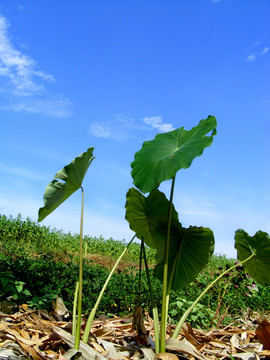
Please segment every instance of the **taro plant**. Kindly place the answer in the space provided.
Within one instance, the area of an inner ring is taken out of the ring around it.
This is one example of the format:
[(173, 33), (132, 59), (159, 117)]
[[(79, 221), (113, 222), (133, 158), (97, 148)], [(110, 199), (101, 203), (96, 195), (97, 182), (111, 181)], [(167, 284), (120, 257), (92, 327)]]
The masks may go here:
[(80, 341), (81, 320), (82, 302), (82, 289), (83, 267), (83, 222), (84, 200), (84, 193), (82, 185), (83, 180), (90, 165), (94, 158), (93, 153), (94, 148), (92, 147), (74, 159), (73, 159), (71, 163), (56, 173), (53, 180), (49, 184), (45, 190), (44, 197), (44, 207), (39, 209), (38, 217), (38, 221), (41, 222), (70, 196), (80, 188), (82, 193), (81, 210), (80, 233), (80, 251), (79, 274), (77, 320), (75, 342), (75, 349), (78, 350)]
[(239, 262), (227, 269), (217, 277), (214, 281), (210, 283), (198, 297), (184, 313), (178, 323), (172, 336), (173, 339), (176, 339), (184, 323), (191, 312), (196, 306), (204, 295), (224, 276), (240, 265), (243, 265), (244, 270), (255, 280), (263, 286), (270, 285), (270, 236), (266, 232), (258, 231), (252, 238), (248, 233), (241, 229), (240, 229), (235, 232), (235, 248), (237, 251), (237, 255)]
[[(83, 180), (90, 165), (94, 158), (93, 153), (94, 148), (92, 147), (74, 159), (70, 164), (66, 166), (56, 174), (45, 190), (44, 197), (44, 207), (39, 209), (39, 213), (38, 222), (42, 221), (78, 189), (81, 189), (82, 193), (81, 211), (80, 232), (79, 268), (79, 279), (76, 285), (76, 289), (74, 297), (73, 318), (73, 333), (75, 336), (75, 350), (79, 350), (80, 342), (81, 323), (82, 303), (82, 291), (83, 269), (83, 223), (84, 201), (84, 191), (82, 185)], [(87, 343), (94, 318), (102, 297), (111, 278), (117, 266), (123, 257), (135, 237), (134, 235), (133, 237), (123, 251), (109, 275), (89, 316), (85, 329), (82, 341)], [(76, 311), (77, 313), (77, 323), (76, 320)]]
[[(151, 141), (144, 142), (141, 150), (135, 154), (135, 158), (131, 165), (132, 169), (131, 174), (135, 185), (139, 190), (132, 188), (127, 192), (126, 201), (126, 217), (130, 227), (143, 242), (156, 250), (156, 257), (157, 261), (156, 272), (163, 284), (160, 335), (160, 345), (157, 337), (158, 331), (156, 331), (156, 352), (165, 352), (166, 333), (170, 293), (171, 289), (181, 289), (193, 281), (208, 262), (214, 251), (214, 236), (212, 231), (208, 228), (191, 226), (187, 228), (182, 227), (173, 204), (173, 198), (176, 176), (178, 170), (188, 168), (196, 157), (202, 155), (205, 148), (211, 146), (217, 125), (215, 117), (209, 115), (208, 118), (201, 120), (197, 126), (187, 132), (183, 127), (166, 133), (159, 134)], [(161, 183), (166, 180), (171, 180), (170, 200), (158, 189)], [(150, 193), (146, 197), (144, 193)], [(157, 325), (158, 320), (154, 319)]]

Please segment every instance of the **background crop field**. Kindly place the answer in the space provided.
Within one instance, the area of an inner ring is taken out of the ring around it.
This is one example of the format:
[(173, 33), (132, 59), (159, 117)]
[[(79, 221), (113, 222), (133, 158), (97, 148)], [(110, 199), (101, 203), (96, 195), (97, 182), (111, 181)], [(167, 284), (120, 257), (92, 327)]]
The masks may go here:
[[(64, 233), (58, 230), (38, 225), (29, 219), (23, 220), (20, 215), (16, 218), (0, 216), (0, 312), (15, 311), (17, 305), (26, 303), (33, 308), (42, 308), (51, 309), (53, 300), (58, 296), (62, 297), (67, 307), (71, 311), (76, 282), (78, 278), (78, 256), (79, 236)], [(193, 326), (204, 327), (225, 325), (235, 321), (246, 312), (259, 312), (265, 315), (270, 313), (270, 286), (264, 287), (252, 280), (239, 265), (236, 270), (224, 277), (208, 292), (190, 315), (188, 320)], [(98, 314), (112, 314), (121, 315), (130, 314), (138, 304), (139, 294), (139, 263), (140, 245), (134, 242), (111, 280), (99, 307)], [(111, 268), (126, 245), (123, 241), (118, 241), (111, 239), (85, 237), (85, 250), (83, 296), (83, 313), (89, 313), (93, 306)], [(180, 291), (172, 291), (169, 313), (172, 323), (176, 322), (182, 314), (197, 297), (207, 284), (227, 268), (234, 264), (236, 260), (219, 255), (214, 255), (208, 265), (199, 275), (196, 280), (185, 289)], [(146, 248), (155, 297), (160, 308), (161, 284), (154, 276), (155, 254), (152, 249)], [(150, 298), (144, 270), (142, 276), (141, 304), (146, 311), (150, 311)]]

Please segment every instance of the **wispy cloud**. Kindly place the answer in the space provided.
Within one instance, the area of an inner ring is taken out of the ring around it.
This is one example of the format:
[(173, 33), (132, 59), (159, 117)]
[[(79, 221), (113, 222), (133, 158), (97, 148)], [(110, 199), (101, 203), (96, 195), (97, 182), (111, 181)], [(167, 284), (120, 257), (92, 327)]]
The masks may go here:
[(89, 133), (94, 136), (99, 138), (110, 139), (120, 142), (126, 141), (130, 136), (130, 131), (136, 127), (132, 118), (121, 114), (119, 115), (115, 115), (111, 120), (92, 123), (89, 128)]
[(269, 51), (269, 47), (264, 47), (264, 48), (260, 54), (264, 55), (268, 53)]
[[(246, 61), (249, 62), (254, 62), (256, 59), (256, 55), (253, 53), (246, 57)], [(269, 50), (269, 47), (264, 47), (262, 51), (257, 53), (257, 54), (261, 55), (265, 55), (268, 54)]]
[(28, 170), (28, 169), (21, 167), (11, 166), (4, 163), (0, 162), (0, 170), (4, 173), (14, 175), (17, 177), (21, 177), (33, 180), (42, 180), (42, 181), (46, 180), (46, 177)]
[(248, 62), (254, 62), (256, 58), (255, 54), (252, 54), (248, 56), (247, 55), (246, 60)]
[(8, 104), (2, 106), (2, 110), (10, 110), (15, 112), (19, 112), (23, 111), (30, 114), (42, 114), (49, 117), (66, 118), (70, 117), (72, 113), (71, 108), (72, 104), (70, 100), (66, 98), (58, 96), (50, 96), (52, 97), (32, 98), (24, 98), (21, 100), (15, 101)]
[(116, 115), (110, 120), (98, 122), (95, 122), (90, 125), (88, 130), (90, 134), (98, 138), (111, 139), (118, 142), (122, 142), (126, 141), (132, 137), (135, 130), (139, 131), (143, 131), (155, 129), (161, 132), (167, 132), (175, 129), (172, 124), (164, 123), (161, 116), (144, 117), (141, 122), (135, 122), (133, 118), (128, 116), (124, 114), (119, 114), (121, 115)]
[(108, 139), (113, 137), (113, 133), (111, 127), (107, 124), (103, 122), (103, 123), (94, 122), (94, 123), (90, 125), (89, 130), (90, 133), (94, 136), (99, 138), (103, 138)]
[(54, 80), (53, 76), (40, 71), (35, 70), (36, 65), (34, 60), (27, 55), (23, 54), (14, 47), (9, 38), (8, 31), (9, 24), (6, 18), (0, 15), (0, 75), (6, 77), (10, 82), (13, 86), (12, 87), (13, 92), (18, 95), (26, 95), (38, 92), (43, 89), (43, 84), (39, 80), (47, 82), (53, 82)]
[[(250, 46), (249, 51), (252, 53), (246, 57), (245, 60), (248, 62), (254, 62), (256, 59), (256, 62), (259, 58), (259, 56), (265, 55), (269, 53), (269, 48), (268, 46), (264, 46), (262, 49), (264, 39), (263, 38), (256, 41)], [(258, 48), (260, 47), (261, 49)]]
[[(7, 19), (0, 14), (0, 76), (4, 82), (4, 86), (0, 89), (1, 93), (5, 95), (6, 99), (6, 103), (0, 107), (4, 110), (23, 111), (30, 113), (41, 113), (47, 116), (60, 117), (67, 117), (71, 115), (70, 106), (70, 101), (63, 97), (57, 96), (52, 98), (48, 96), (43, 97), (46, 89), (46, 84), (55, 82), (54, 76), (37, 69), (37, 65), (34, 59), (18, 50), (12, 43), (8, 32), (9, 24)], [(53, 104), (57, 111), (49, 111), (48, 109)]]
[(174, 130), (174, 128), (172, 124), (164, 123), (161, 116), (154, 116), (150, 117), (146, 117), (143, 119), (144, 123), (150, 126), (151, 128), (156, 129), (162, 132), (166, 132)]

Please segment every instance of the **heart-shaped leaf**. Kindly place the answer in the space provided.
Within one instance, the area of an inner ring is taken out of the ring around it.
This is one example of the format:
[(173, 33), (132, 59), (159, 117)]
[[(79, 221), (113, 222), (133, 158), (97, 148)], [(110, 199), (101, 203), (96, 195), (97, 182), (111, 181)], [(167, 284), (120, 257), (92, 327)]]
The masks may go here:
[[(172, 280), (171, 289), (177, 290), (183, 288), (196, 279), (197, 276), (209, 261), (214, 251), (214, 235), (211, 229), (202, 227), (189, 227), (188, 229), (182, 228), (178, 232), (174, 231), (171, 233), (170, 240), (168, 267), (168, 273), (170, 277), (174, 271)], [(163, 277), (164, 257), (164, 252), (160, 254), (157, 253), (157, 258), (163, 258), (156, 266), (156, 273), (162, 282)]]
[(237, 251), (237, 254), (239, 261), (243, 261), (249, 257), (253, 254), (255, 255), (252, 258), (243, 264), (244, 268), (249, 274), (249, 275), (259, 283), (263, 285), (270, 285), (270, 236), (266, 232), (258, 231), (252, 238), (248, 233), (241, 229), (240, 229), (235, 232), (235, 247)]
[(54, 180), (51, 181), (45, 190), (44, 197), (44, 207), (39, 209), (39, 213), (38, 222), (42, 221), (71, 195), (81, 187), (83, 180), (88, 169), (91, 163), (94, 158), (93, 153), (94, 148), (92, 147), (74, 159), (73, 159), (71, 163), (63, 168), (54, 176)]
[[(149, 246), (156, 249), (159, 248), (164, 248), (166, 238), (168, 214), (169, 210), (169, 202), (164, 194), (158, 190), (153, 190), (146, 198), (141, 192), (134, 188), (132, 188), (127, 192), (126, 199), (126, 219), (129, 223), (130, 228), (135, 232), (137, 237), (142, 240)], [(181, 229), (181, 225), (178, 220), (178, 215), (173, 206), (172, 213), (172, 223), (171, 228), (176, 227)]]
[[(216, 129), (217, 123), (215, 117), (210, 116), (206, 119), (201, 120), (197, 126), (186, 132), (183, 127), (166, 133), (157, 134), (153, 140), (144, 142), (141, 150), (136, 153), (134, 161), (131, 164), (132, 169), (131, 174), (134, 180), (133, 184), (144, 193), (149, 192), (159, 187), (160, 183), (166, 180), (172, 179), (176, 174), (178, 170), (188, 168), (191, 164), (195, 157), (200, 156), (205, 148), (211, 145), (213, 137), (216, 133)], [(207, 136), (206, 135), (211, 132), (211, 135)]]

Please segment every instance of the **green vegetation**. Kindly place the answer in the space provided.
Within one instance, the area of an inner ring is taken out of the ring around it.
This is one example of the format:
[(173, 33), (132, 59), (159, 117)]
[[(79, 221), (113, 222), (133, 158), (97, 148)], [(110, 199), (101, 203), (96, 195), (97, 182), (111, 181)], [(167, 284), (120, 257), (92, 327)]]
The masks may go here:
[[(1, 253), (15, 257), (31, 258), (34, 257), (43, 257), (61, 261), (77, 261), (78, 257), (80, 237), (78, 234), (65, 233), (61, 230), (53, 229), (49, 227), (38, 225), (28, 217), (25, 221), (20, 214), (16, 218), (8, 217), (4, 215), (0, 215), (0, 249)], [(123, 240), (105, 239), (101, 236), (99, 238), (95, 237), (86, 236), (83, 237), (86, 245), (87, 254), (95, 255), (100, 255), (105, 254), (112, 262), (116, 261), (126, 247), (127, 243)], [(123, 259), (123, 261), (137, 264), (140, 253), (140, 247), (137, 243), (132, 243), (129, 248), (128, 254)], [(155, 249), (146, 248), (148, 263), (155, 264)]]
[[(86, 173), (93, 159), (93, 147), (87, 150), (58, 172), (44, 191), (44, 207), (39, 209), (39, 222), (49, 215), (71, 195), (80, 188), (82, 193), (80, 235), (67, 235), (67, 240), (61, 243), (60, 237), (66, 237), (62, 232), (51, 231), (47, 228), (35, 226), (29, 218), (24, 222), (20, 217), (16, 219), (1, 217), (0, 236), (0, 297), (15, 303), (27, 302), (31, 307), (46, 307), (59, 295), (63, 298), (69, 308), (73, 306), (73, 327), (72, 332), (75, 337), (74, 349), (79, 350), (81, 338), (81, 327), (82, 311), (89, 314), (82, 340), (86, 344), (90, 334), (92, 323), (98, 312), (124, 314), (134, 310), (134, 323), (142, 316), (142, 306), (152, 314), (154, 321), (156, 353), (165, 352), (166, 331), (169, 317), (173, 323), (180, 318), (172, 336), (175, 340), (187, 318), (197, 326), (207, 327), (227, 322), (229, 318), (250, 305), (238, 291), (243, 285), (244, 296), (252, 299), (251, 303), (254, 310), (254, 297), (257, 309), (269, 310), (263, 301), (269, 296), (270, 274), (270, 236), (260, 230), (252, 237), (243, 230), (237, 230), (235, 234), (235, 245), (239, 262), (229, 266), (228, 261), (221, 257), (223, 263), (216, 257), (212, 262), (215, 242), (213, 231), (208, 228), (192, 226), (184, 228), (178, 218), (178, 214), (173, 205), (173, 196), (177, 171), (189, 168), (195, 158), (202, 155), (205, 148), (210, 146), (216, 133), (216, 118), (209, 116), (188, 132), (182, 128), (158, 135), (151, 141), (144, 142), (141, 150), (137, 152), (131, 166), (135, 188), (129, 189), (126, 196), (126, 219), (135, 234), (128, 244), (118, 243), (124, 248), (114, 265), (109, 269), (101, 260), (96, 264), (90, 264), (94, 259), (89, 257), (92, 243), (96, 253), (102, 241), (94, 241), (87, 237), (83, 238), (84, 191), (82, 185)], [(140, 256), (135, 259), (134, 266), (130, 266), (131, 256), (127, 257), (130, 265), (115, 274), (115, 270), (123, 259), (135, 237), (141, 240), (140, 249)], [(170, 200), (158, 189), (164, 180), (171, 180)], [(109, 241), (103, 241), (105, 245), (100, 258), (108, 254)], [(145, 243), (149, 254), (154, 254), (156, 262), (145, 252)], [(115, 241), (112, 249), (115, 256), (117, 246)], [(258, 283), (250, 279), (243, 269), (251, 275)], [(142, 259), (146, 270), (142, 274)], [(238, 284), (233, 284), (233, 279), (242, 281)], [(260, 293), (260, 286), (266, 286)]]
[[(58, 256), (61, 246), (55, 249), (55, 244), (59, 245), (59, 239), (54, 236), (50, 247), (47, 236), (39, 242), (38, 233), (42, 239), (43, 232), (39, 229), (26, 236), (23, 232), (19, 216), (15, 221), (17, 226), (15, 230), (6, 217), (2, 217), (0, 262), (5, 268), (5, 273), (0, 270), (1, 296), (9, 295), (7, 299), (19, 302), (25, 298), (29, 305), (41, 307), (60, 295), (70, 307), (70, 289), (74, 295), (73, 306), (73, 328), (72, 332), (75, 337), (74, 349), (79, 350), (81, 338), (81, 329), (82, 309), (90, 313), (85, 327), (82, 342), (87, 343), (97, 310), (118, 313), (134, 310), (134, 321), (142, 315), (142, 306), (153, 314), (154, 324), (156, 353), (165, 352), (167, 325), (170, 315), (174, 322), (179, 310), (182, 314), (172, 336), (175, 340), (188, 316), (198, 326), (220, 325), (228, 316), (228, 310), (233, 301), (230, 289), (234, 276), (239, 280), (240, 276), (233, 273), (243, 267), (261, 286), (270, 285), (270, 236), (260, 230), (252, 237), (243, 230), (237, 230), (235, 234), (235, 245), (239, 262), (230, 267), (226, 262), (226, 270), (219, 263), (220, 275), (209, 261), (213, 255), (215, 242), (212, 230), (208, 228), (192, 226), (184, 228), (178, 218), (178, 214), (173, 205), (173, 196), (177, 171), (189, 168), (195, 158), (202, 155), (205, 148), (210, 146), (216, 133), (216, 118), (209, 116), (188, 132), (182, 128), (158, 135), (151, 141), (144, 142), (141, 150), (137, 152), (131, 165), (134, 184), (138, 189), (130, 188), (126, 196), (126, 219), (134, 233), (133, 237), (124, 249), (111, 270), (96, 266), (89, 266), (87, 253), (88, 249), (88, 238), (83, 241), (84, 192), (82, 182), (93, 159), (93, 147), (87, 150), (58, 172), (44, 191), (44, 207), (39, 209), (39, 222), (49, 215), (71, 195), (80, 188), (82, 193), (80, 231), (78, 256), (71, 252), (69, 245), (75, 242), (69, 240), (63, 250), (64, 261), (55, 261), (54, 254)], [(139, 265), (114, 276), (115, 271), (135, 238), (141, 239)], [(255, 291), (260, 292), (255, 282), (249, 283), (247, 275), (243, 272), (242, 283), (252, 294), (244, 293), (246, 297), (253, 297)], [(144, 244), (154, 249), (156, 262), (150, 273)], [(169, 201), (158, 188), (164, 180), (172, 180)], [(228, 282), (219, 290), (217, 298), (212, 299), (211, 295), (216, 286), (220, 286), (228, 275)], [(210, 266), (209, 274), (214, 278), (210, 281), (205, 281), (206, 275), (202, 272), (206, 265)], [(201, 275), (204, 288), (198, 292), (201, 283), (196, 283)], [(30, 231), (31, 221), (27, 218), (25, 229)], [(145, 273), (142, 275), (142, 258), (144, 259)], [(240, 307), (236, 303), (230, 314)], [(144, 282), (148, 284), (149, 296), (145, 286)], [(227, 297), (230, 301), (224, 310)], [(107, 254), (106, 245), (102, 255)], [(91, 299), (93, 295), (95, 300), (93, 306)], [(68, 281), (73, 280), (73, 288)], [(208, 304), (204, 302), (208, 294)], [(94, 285), (101, 282), (102, 286)], [(239, 289), (238, 283), (234, 288)]]
[[(38, 221), (40, 222), (50, 214), (70, 196), (80, 188), (82, 196), (81, 207), (80, 234), (79, 259), (79, 273), (74, 301), (73, 325), (75, 334), (75, 350), (79, 349), (81, 325), (82, 305), (83, 266), (83, 226), (84, 204), (84, 192), (82, 184), (87, 171), (94, 158), (93, 153), (94, 148), (93, 147), (86, 149), (88, 150), (72, 160), (72, 162), (56, 173), (53, 180), (47, 186), (44, 193), (44, 207), (40, 208), (38, 214)], [(75, 327), (75, 322), (77, 323)]]
[[(25, 302), (32, 308), (39, 308), (52, 309), (52, 302), (58, 295), (62, 297), (68, 309), (72, 311), (75, 287), (79, 272), (78, 258), (79, 236), (64, 233), (58, 230), (39, 225), (29, 219), (23, 220), (21, 216), (13, 218), (0, 215), (0, 311), (5, 311), (4, 306), (8, 300), (14, 307)], [(202, 299), (189, 316), (188, 321), (192, 326), (206, 328), (210, 326), (226, 325), (234, 321), (239, 315), (248, 310), (260, 312), (265, 315), (270, 313), (270, 286), (263, 286), (257, 283), (243, 271), (243, 267), (240, 266), (221, 279)], [(140, 244), (132, 243), (128, 251), (128, 255), (118, 270), (113, 276), (101, 301), (97, 314), (113, 314), (124, 315), (132, 313), (138, 303), (139, 287), (138, 262), (140, 251)], [(110, 270), (104, 264), (113, 263), (126, 246), (125, 242), (111, 239), (107, 240), (87, 237), (88, 249), (88, 254), (94, 253), (101, 256), (99, 263), (86, 259), (84, 265), (83, 297), (82, 310), (84, 314), (89, 314), (106, 280)], [(171, 291), (169, 314), (172, 323), (176, 323), (182, 315), (210, 282), (234, 264), (235, 260), (220, 255), (212, 257), (209, 263), (196, 279), (183, 290)], [(151, 303), (145, 271), (142, 272), (141, 306), (151, 314)], [(150, 275), (154, 294), (159, 310), (161, 307), (160, 300), (162, 292), (161, 283), (154, 275), (154, 270), (150, 267)], [(147, 259), (153, 265), (155, 253), (151, 248), (146, 247)], [(107, 257), (102, 261), (104, 253), (109, 257), (113, 256), (113, 262), (107, 261)]]
[[(144, 142), (141, 149), (135, 153), (135, 160), (131, 163), (133, 183), (139, 190), (133, 188), (128, 191), (126, 205), (126, 216), (131, 228), (139, 239), (157, 251), (157, 259), (156, 274), (162, 282), (162, 304), (160, 330), (159, 336), (159, 313), (154, 309), (154, 322), (156, 342), (156, 353), (165, 352), (166, 333), (171, 291), (183, 289), (194, 280), (209, 261), (214, 251), (214, 236), (212, 230), (208, 228), (192, 226), (184, 228), (178, 218), (178, 214), (173, 205), (173, 199), (176, 175), (179, 170), (189, 168), (196, 157), (201, 156), (205, 148), (210, 146), (216, 133), (217, 122), (215, 116), (208, 116), (208, 118), (201, 120), (197, 126), (187, 132), (183, 127), (166, 133), (157, 134), (153, 140)], [(158, 190), (161, 183), (167, 180), (172, 180), (169, 201), (164, 194)], [(147, 197), (142, 194), (149, 193)], [(153, 304), (153, 310), (157, 305)]]

